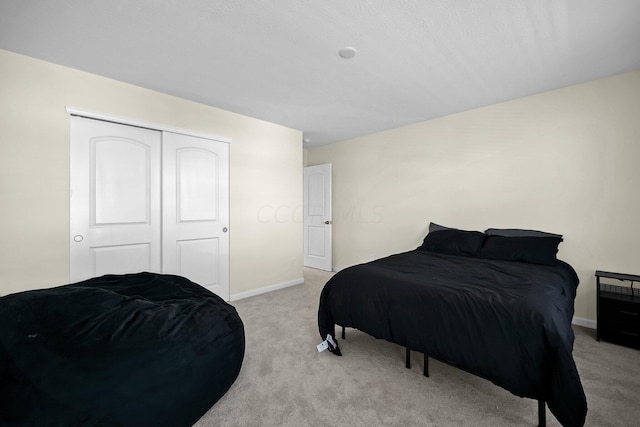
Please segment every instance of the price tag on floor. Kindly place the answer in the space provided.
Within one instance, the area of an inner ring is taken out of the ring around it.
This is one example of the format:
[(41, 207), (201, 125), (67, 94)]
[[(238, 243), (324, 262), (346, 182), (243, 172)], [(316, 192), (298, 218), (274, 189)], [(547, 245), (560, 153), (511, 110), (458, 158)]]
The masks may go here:
[(326, 340), (317, 345), (317, 348), (318, 352), (321, 352), (327, 349), (329, 345), (327, 341)]

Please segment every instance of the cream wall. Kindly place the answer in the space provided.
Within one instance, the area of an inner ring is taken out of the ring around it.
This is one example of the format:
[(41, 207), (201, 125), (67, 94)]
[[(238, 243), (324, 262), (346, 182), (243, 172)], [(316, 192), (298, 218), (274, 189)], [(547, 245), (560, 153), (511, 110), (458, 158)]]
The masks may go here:
[(302, 204), (302, 135), (299, 131), (76, 70), (0, 50), (0, 276), (0, 294), (68, 283), (69, 279), (69, 114), (64, 110), (66, 106), (224, 137), (232, 139), (230, 147), (230, 296), (258, 292), (264, 288), (302, 281), (302, 228), (300, 222), (290, 218), (273, 218), (265, 214), (264, 206), (298, 206)]
[(576, 317), (591, 325), (596, 318), (595, 282), (594, 273), (596, 269), (640, 275), (640, 163), (640, 71), (582, 84), (321, 147), (306, 150), (307, 165), (333, 163), (333, 222), (334, 266), (338, 269), (393, 253), (414, 249), (421, 243), (430, 221), (453, 227), (481, 230), (491, 227), (514, 227), (539, 229), (562, 234), (566, 237), (560, 246), (559, 257), (573, 265), (581, 280), (576, 301)]

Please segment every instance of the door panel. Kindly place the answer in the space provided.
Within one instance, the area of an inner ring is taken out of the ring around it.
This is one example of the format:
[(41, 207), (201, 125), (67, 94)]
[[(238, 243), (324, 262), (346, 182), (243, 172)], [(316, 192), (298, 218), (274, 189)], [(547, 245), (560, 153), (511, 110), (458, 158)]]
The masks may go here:
[(109, 273), (120, 274), (144, 271), (161, 272), (160, 239), (161, 234), (160, 199), (160, 164), (161, 132), (72, 116), (71, 121), (71, 145), (70, 256), (71, 260), (70, 279), (74, 282)]
[(307, 176), (308, 206), (308, 216), (318, 216), (322, 217), (326, 216), (326, 212), (325, 181), (326, 177), (325, 176), (324, 171), (310, 171)]
[(112, 136), (108, 137), (92, 138), (90, 143), (92, 167), (92, 202), (93, 224), (98, 225), (149, 224), (150, 205), (151, 201), (149, 169), (148, 165), (151, 155), (149, 146), (132, 139)]
[(318, 226), (309, 226), (308, 229), (308, 256), (318, 258), (323, 258), (326, 256), (324, 235), (325, 233), (324, 227)]
[(132, 245), (123, 245), (117, 246), (95, 247), (91, 247), (95, 276), (99, 276), (107, 274), (120, 274), (144, 271), (150, 271), (152, 263), (151, 256), (151, 244), (136, 244)]
[(332, 271), (332, 223), (331, 188), (332, 184), (331, 175), (332, 171), (331, 164), (325, 164), (304, 168), (304, 265), (328, 271)]
[(218, 288), (222, 286), (220, 279), (220, 268), (218, 260), (220, 255), (219, 239), (215, 238), (209, 239), (198, 239), (177, 241), (177, 264), (178, 274), (189, 278), (196, 283), (207, 284), (207, 287)]
[(178, 222), (182, 223), (190, 221), (217, 221), (217, 203), (218, 191), (217, 186), (218, 154), (205, 149), (189, 147), (176, 149), (177, 188)]
[(179, 274), (205, 287), (227, 300), (229, 299), (228, 283), (229, 279), (229, 219), (228, 144), (222, 142), (168, 132), (163, 132), (163, 272), (170, 274)]

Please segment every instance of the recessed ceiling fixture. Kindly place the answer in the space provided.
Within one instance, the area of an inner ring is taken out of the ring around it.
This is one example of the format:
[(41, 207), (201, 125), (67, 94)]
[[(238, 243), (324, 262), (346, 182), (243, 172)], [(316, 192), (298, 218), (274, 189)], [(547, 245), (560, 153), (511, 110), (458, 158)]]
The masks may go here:
[(340, 57), (347, 59), (353, 58), (357, 53), (357, 50), (353, 47), (345, 47), (340, 49), (338, 53), (339, 53)]

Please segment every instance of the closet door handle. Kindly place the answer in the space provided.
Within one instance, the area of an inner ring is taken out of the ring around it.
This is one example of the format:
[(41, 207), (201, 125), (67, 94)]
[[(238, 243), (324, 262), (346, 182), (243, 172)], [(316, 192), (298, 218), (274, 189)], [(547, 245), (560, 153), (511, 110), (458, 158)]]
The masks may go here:
[(83, 241), (83, 236), (81, 235), (75, 235), (73, 238), (74, 241), (79, 243)]

